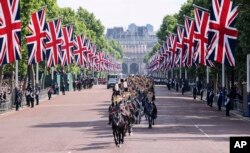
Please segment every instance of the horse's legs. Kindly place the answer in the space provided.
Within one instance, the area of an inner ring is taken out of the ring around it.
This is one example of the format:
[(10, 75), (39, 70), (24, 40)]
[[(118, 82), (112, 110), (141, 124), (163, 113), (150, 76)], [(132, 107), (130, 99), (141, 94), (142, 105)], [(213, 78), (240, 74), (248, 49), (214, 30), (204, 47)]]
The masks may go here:
[(115, 144), (118, 145), (117, 136), (117, 130), (113, 128), (113, 133)]
[(121, 130), (119, 126), (118, 133), (118, 144), (120, 148), (121, 140)]
[(152, 128), (152, 118), (149, 114), (148, 117), (149, 128)]
[(125, 127), (126, 126), (124, 126), (121, 131), (122, 137), (122, 144), (124, 143), (124, 139), (125, 133), (124, 135)]

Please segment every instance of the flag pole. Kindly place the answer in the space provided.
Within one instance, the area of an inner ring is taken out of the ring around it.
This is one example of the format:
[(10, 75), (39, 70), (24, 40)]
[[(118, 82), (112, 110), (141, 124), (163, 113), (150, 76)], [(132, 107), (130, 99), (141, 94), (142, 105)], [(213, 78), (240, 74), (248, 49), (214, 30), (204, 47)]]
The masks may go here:
[(53, 84), (54, 76), (54, 67), (51, 67), (51, 78)]
[(222, 64), (222, 86), (224, 89), (225, 85), (225, 64)]
[(187, 69), (185, 67), (185, 80), (187, 80)]
[(209, 67), (207, 65), (206, 70), (206, 79), (207, 77), (206, 82), (208, 86), (209, 83)]
[(180, 66), (179, 72), (180, 70), (179, 74), (180, 72), (179, 77), (181, 81), (182, 75), (182, 71)]
[(17, 88), (18, 84), (18, 60), (16, 60), (15, 65), (15, 85)]
[(39, 81), (39, 63), (36, 63), (36, 84), (38, 87)]

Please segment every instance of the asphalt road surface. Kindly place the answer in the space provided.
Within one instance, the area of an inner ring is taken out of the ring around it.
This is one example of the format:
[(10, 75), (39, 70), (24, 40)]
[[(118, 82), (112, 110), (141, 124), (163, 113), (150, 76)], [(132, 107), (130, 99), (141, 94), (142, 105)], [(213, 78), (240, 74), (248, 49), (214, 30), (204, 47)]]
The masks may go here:
[(163, 86), (156, 86), (156, 104), (158, 108), (158, 117), (156, 121), (156, 125), (150, 130), (144, 118), (140, 125), (135, 125), (133, 136), (125, 136), (125, 143), (121, 148), (116, 147), (113, 139), (111, 126), (107, 125), (108, 119), (108, 105), (110, 104), (111, 90), (107, 90), (104, 86), (94, 86), (94, 89), (66, 93), (65, 97), (62, 95), (54, 97), (49, 101), (45, 100), (38, 106), (34, 108), (25, 108), (17, 112), (13, 111), (0, 115), (0, 153), (73, 153), (77, 152), (92, 153), (229, 153), (229, 136), (243, 136), (250, 135), (250, 122), (236, 116), (226, 117), (224, 112), (219, 112), (214, 108), (207, 107), (204, 102), (197, 100), (192, 100), (190, 96), (182, 95), (173, 91), (169, 91)]

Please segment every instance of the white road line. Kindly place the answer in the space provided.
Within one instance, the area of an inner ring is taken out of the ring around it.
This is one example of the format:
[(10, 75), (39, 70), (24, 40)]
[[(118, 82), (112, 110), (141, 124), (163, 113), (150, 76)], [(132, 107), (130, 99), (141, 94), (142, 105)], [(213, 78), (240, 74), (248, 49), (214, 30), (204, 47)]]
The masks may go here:
[(196, 124), (195, 123), (192, 119), (190, 119), (192, 123), (200, 132), (206, 136), (216, 149), (217, 152), (218, 150), (218, 153), (222, 153), (221, 149), (219, 149), (221, 148), (217, 146), (217, 145), (207, 133), (203, 130)]

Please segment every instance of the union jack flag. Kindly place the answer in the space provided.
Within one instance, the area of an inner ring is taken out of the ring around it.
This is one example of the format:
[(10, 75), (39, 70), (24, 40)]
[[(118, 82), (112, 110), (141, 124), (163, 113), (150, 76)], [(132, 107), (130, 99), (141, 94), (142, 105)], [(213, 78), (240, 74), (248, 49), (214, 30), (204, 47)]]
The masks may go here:
[(90, 39), (85, 40), (88, 41), (86, 43), (86, 47), (87, 49), (84, 53), (86, 59), (86, 63), (87, 63), (89, 70), (91, 67), (91, 59), (93, 54), (92, 51), (92, 45), (93, 45)]
[(163, 55), (165, 56), (164, 65), (164, 70), (165, 70), (169, 69), (171, 65), (171, 61), (172, 53), (170, 50), (170, 44), (169, 46), (170, 42), (170, 38), (168, 37), (166, 37), (166, 40), (163, 44), (164, 54)]
[(183, 42), (184, 38), (184, 30), (183, 26), (179, 25), (177, 27), (177, 50), (178, 54), (177, 58), (176, 63), (177, 64), (181, 67), (184, 67), (183, 56), (184, 58), (184, 50), (183, 52), (184, 46), (184, 40)]
[(57, 19), (52, 21), (48, 23), (47, 24), (47, 30), (46, 47), (46, 51), (47, 61), (48, 59), (47, 65), (48, 67), (52, 67), (60, 63), (61, 57), (61, 52), (62, 38), (61, 23), (61, 19), (59, 18)]
[(176, 34), (170, 33), (170, 37), (169, 35), (170, 40), (170, 44), (171, 58), (171, 68), (175, 67), (176, 54), (177, 48), (177, 38)]
[(197, 6), (196, 5), (194, 9), (195, 19), (195, 33), (194, 38), (195, 44), (194, 57), (194, 61), (203, 65), (206, 65), (206, 60), (208, 40), (208, 34), (209, 22), (209, 18), (210, 14), (206, 11), (202, 9)]
[(69, 25), (62, 28), (63, 35), (62, 44), (62, 60), (61, 64), (62, 66), (69, 65), (72, 63), (73, 63), (73, 58), (74, 60), (73, 53), (74, 45), (73, 40), (74, 42), (73, 35), (73, 25)]
[(20, 10), (20, 0), (1, 0), (0, 3), (0, 65), (11, 63), (15, 62), (15, 60), (20, 60), (21, 58), (21, 47), (20, 49), (21, 41), (21, 31)]
[(100, 51), (97, 53), (98, 57), (97, 63), (98, 71), (102, 71), (103, 69), (103, 64), (104, 60), (103, 55), (104, 55), (102, 51)]
[(91, 56), (90, 54), (91, 62), (91, 66), (93, 70), (96, 68), (96, 62), (97, 58), (96, 53), (96, 46), (94, 43), (92, 46)]
[(75, 49), (73, 52), (75, 56), (76, 62), (78, 66), (85, 66), (84, 61), (86, 60), (84, 56), (83, 55), (83, 54), (86, 50), (87, 49), (84, 45), (85, 36), (83, 35), (79, 35), (75, 38), (74, 43), (76, 48)]
[(185, 23), (185, 27), (184, 25), (185, 30), (184, 35), (184, 60), (186, 61), (186, 65), (189, 67), (191, 67), (193, 64), (193, 59), (194, 43), (194, 20), (186, 16), (185, 17), (184, 21)]
[(234, 27), (235, 25), (236, 18), (239, 12), (238, 7), (233, 5), (233, 2), (230, 0), (213, 0), (212, 3), (212, 9), (210, 19), (209, 28), (210, 26), (209, 32), (210, 30), (209, 37), (209, 43), (207, 59), (209, 59), (215, 61), (219, 63), (229, 63), (230, 66), (235, 66), (234, 52), (236, 45), (235, 45), (238, 34), (238, 30)]
[(26, 36), (28, 51), (28, 64), (34, 64), (44, 61), (45, 57), (46, 47), (45, 41), (46, 37), (46, 12), (45, 8), (31, 14), (31, 21), (28, 26), (29, 30), (31, 34), (30, 34)]

